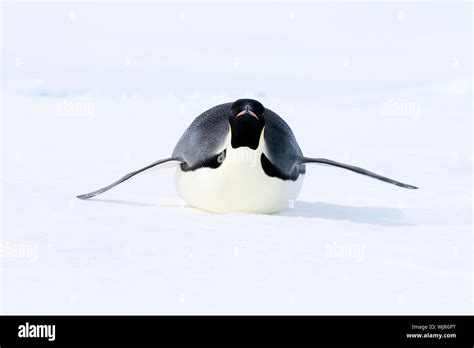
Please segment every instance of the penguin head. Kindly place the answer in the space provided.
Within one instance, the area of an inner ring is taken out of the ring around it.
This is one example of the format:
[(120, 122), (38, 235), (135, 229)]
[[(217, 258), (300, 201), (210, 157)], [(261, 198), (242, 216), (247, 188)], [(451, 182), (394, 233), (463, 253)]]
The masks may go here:
[(229, 119), (229, 122), (231, 130), (231, 144), (234, 149), (243, 146), (249, 147), (254, 150), (258, 149), (259, 142), (265, 123), (264, 116), (265, 108), (260, 102), (250, 99), (239, 99), (232, 104), (231, 109), (231, 115)]

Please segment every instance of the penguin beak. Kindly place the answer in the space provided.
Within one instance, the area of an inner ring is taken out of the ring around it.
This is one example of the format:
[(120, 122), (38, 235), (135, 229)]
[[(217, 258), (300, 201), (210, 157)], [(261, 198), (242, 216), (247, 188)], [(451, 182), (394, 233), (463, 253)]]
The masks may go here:
[(236, 115), (236, 118), (241, 117), (239, 116), (249, 115), (259, 120), (258, 116), (247, 106), (245, 110), (243, 110)]

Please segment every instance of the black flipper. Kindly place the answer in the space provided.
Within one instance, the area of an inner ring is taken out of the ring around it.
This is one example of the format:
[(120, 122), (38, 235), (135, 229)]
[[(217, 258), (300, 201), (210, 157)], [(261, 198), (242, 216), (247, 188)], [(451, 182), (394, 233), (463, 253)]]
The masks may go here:
[(130, 173), (121, 178), (115, 182), (109, 185), (97, 190), (84, 194), (76, 196), (81, 199), (88, 199), (95, 196), (107, 191), (123, 182), (140, 173), (154, 167), (167, 162), (174, 161), (180, 162), (176, 164), (179, 164), (185, 162), (177, 157), (170, 157), (172, 158), (163, 159), (153, 163), (145, 167)]
[(314, 163), (327, 165), (334, 166), (345, 169), (364, 175), (386, 182), (395, 185), (408, 189), (418, 189), (418, 187), (406, 184), (400, 182), (374, 173), (362, 168), (342, 163), (327, 159), (321, 158), (317, 158), (299, 157), (298, 162), (302, 164), (305, 163)]

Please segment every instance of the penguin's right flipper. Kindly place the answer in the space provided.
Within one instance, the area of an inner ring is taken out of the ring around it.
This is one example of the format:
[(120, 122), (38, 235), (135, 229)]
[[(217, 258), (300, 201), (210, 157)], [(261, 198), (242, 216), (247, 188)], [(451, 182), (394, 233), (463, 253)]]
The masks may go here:
[(118, 180), (113, 183), (109, 185), (94, 191), (77, 196), (77, 198), (82, 199), (88, 199), (95, 196), (107, 191), (116, 186), (136, 175), (147, 170), (158, 166), (164, 168), (171, 166), (175, 166), (185, 162), (181, 158), (177, 157), (172, 157), (160, 160), (153, 163), (143, 168), (139, 169), (124, 176)]
[(374, 178), (378, 180), (392, 184), (401, 187), (408, 189), (418, 189), (418, 187), (400, 182), (390, 178), (380, 175), (359, 167), (346, 164), (327, 159), (321, 158), (312, 158), (300, 156), (297, 162), (301, 164), (308, 163), (314, 163), (333, 166), (349, 170), (354, 172), (360, 174)]

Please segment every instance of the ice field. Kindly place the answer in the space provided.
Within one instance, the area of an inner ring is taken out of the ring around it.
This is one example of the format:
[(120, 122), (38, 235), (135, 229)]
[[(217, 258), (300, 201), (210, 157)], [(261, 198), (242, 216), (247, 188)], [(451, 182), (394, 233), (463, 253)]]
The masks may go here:
[[(1, 312), (5, 314), (473, 314), (472, 261), (472, 5), (468, 3), (259, 3), (255, 4), (177, 3), (7, 3), (2, 4), (2, 112), (1, 123), (2, 182), (1, 287)], [(299, 199), (285, 211), (271, 215), (241, 214), (212, 214), (185, 206), (173, 189), (174, 168), (149, 172), (87, 202), (74, 197), (110, 183), (123, 175), (169, 155), (181, 134), (195, 117), (212, 106), (244, 97), (254, 98), (283, 117), (292, 128), (305, 155), (350, 163), (419, 187), (417, 191), (407, 190), (336, 168), (309, 165)]]

